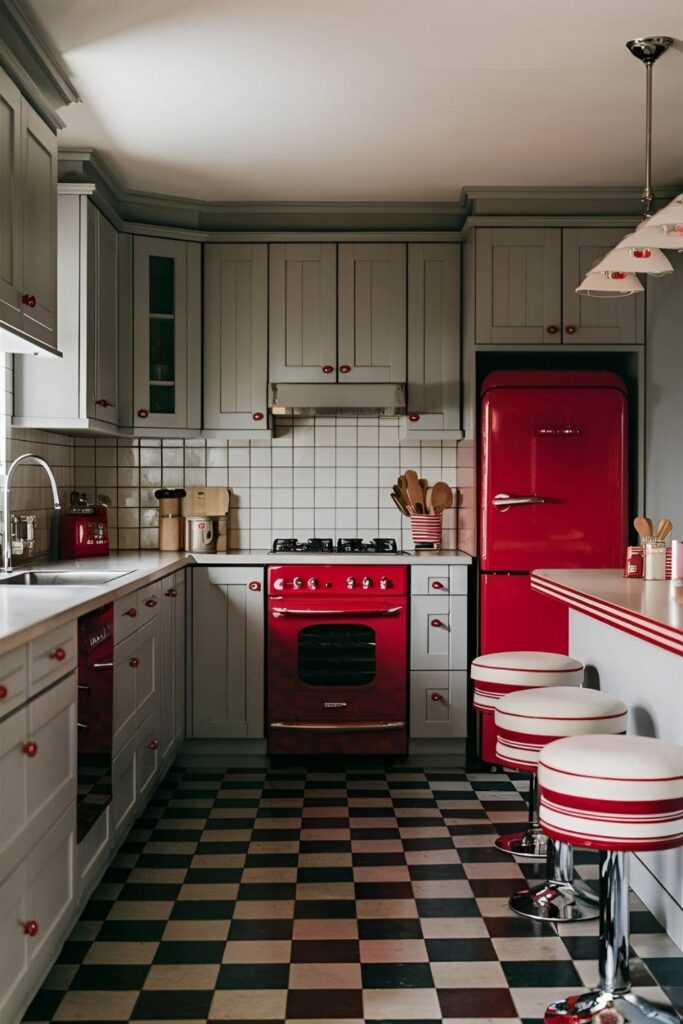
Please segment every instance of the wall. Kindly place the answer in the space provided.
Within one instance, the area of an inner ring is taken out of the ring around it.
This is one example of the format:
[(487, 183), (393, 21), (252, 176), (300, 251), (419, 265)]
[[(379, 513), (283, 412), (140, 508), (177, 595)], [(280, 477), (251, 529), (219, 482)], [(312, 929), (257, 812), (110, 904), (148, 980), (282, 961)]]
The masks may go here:
[(399, 473), (410, 467), (433, 482), (442, 479), (458, 489), (462, 507), (445, 516), (443, 546), (474, 551), (474, 449), (470, 441), (458, 445), (435, 442), (399, 446), (399, 419), (381, 417), (314, 418), (310, 419), (278, 419), (273, 440), (252, 441), (77, 438), (75, 450), (75, 487), (92, 497), (102, 494), (111, 499), (111, 541), (120, 548), (155, 548), (158, 541), (158, 513), (154, 490), (161, 486), (201, 485), (230, 487), (232, 494), (229, 543), (230, 549), (270, 549), (273, 537), (394, 537), (401, 547), (411, 547), (408, 520), (398, 514), (388, 494)]

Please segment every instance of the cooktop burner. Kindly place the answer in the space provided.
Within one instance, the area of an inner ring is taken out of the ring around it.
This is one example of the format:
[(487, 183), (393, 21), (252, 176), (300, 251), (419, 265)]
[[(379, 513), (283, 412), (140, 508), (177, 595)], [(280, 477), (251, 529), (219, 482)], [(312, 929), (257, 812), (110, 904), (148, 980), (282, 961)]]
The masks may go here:
[(311, 538), (301, 541), (295, 538), (278, 538), (273, 541), (272, 553), (319, 553), (323, 554), (366, 553), (398, 553), (397, 542), (392, 538), (376, 538), (366, 541), (360, 538), (342, 538), (338, 540), (336, 546), (331, 538)]

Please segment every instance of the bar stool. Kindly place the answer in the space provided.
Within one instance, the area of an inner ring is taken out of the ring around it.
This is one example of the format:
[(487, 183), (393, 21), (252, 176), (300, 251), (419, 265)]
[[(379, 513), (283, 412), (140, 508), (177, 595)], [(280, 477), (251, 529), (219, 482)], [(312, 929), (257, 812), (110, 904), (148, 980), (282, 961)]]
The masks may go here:
[[(497, 737), (496, 755), (498, 761), (509, 768), (536, 773), (540, 754), (548, 744), (567, 736), (603, 734), (621, 734), (625, 733), (628, 710), (626, 704), (614, 696), (590, 689), (560, 686), (522, 691), (510, 694), (499, 701), (494, 712)], [(509, 905), (517, 914), (537, 920), (568, 921), (587, 920), (599, 916), (598, 901), (589, 890), (583, 890), (574, 883), (573, 847), (550, 838), (547, 842), (547, 862), (546, 881), (534, 888), (520, 891), (511, 897)]]
[[(499, 701), (510, 693), (532, 688), (564, 686), (581, 686), (585, 672), (582, 663), (566, 655), (535, 651), (514, 651), (483, 655), (474, 659), (471, 666), (471, 676), (473, 683), (473, 706), (481, 715), (481, 760), (497, 765), (494, 711)], [(535, 774), (530, 777), (529, 826), (525, 832), (499, 837), (495, 845), (504, 852), (527, 858), (542, 859), (546, 856), (546, 840), (538, 828)]]
[(629, 892), (627, 852), (663, 850), (683, 845), (683, 747), (647, 737), (597, 735), (559, 739), (543, 748), (539, 762), (540, 824), (551, 837), (562, 842), (600, 850), (600, 982), (596, 990), (552, 1003), (545, 1012), (544, 1024), (583, 1024), (624, 1020), (631, 1024), (680, 1024), (673, 1007), (660, 1007), (631, 994), (629, 966)]

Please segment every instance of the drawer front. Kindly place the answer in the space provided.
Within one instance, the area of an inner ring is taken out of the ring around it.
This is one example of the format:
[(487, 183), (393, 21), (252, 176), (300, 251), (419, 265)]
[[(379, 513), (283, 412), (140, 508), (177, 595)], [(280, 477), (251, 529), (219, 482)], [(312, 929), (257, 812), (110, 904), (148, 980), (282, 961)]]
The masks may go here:
[(139, 628), (140, 622), (138, 615), (138, 597), (137, 593), (131, 593), (125, 597), (118, 599), (114, 604), (114, 642), (116, 646), (130, 636), (133, 632)]
[(467, 736), (467, 671), (461, 671), (417, 671), (410, 674), (410, 735), (414, 738), (461, 738)]
[(4, 716), (16, 708), (27, 699), (28, 689), (28, 645), (24, 645), (0, 657), (0, 718)]
[(73, 621), (55, 629), (31, 642), (29, 646), (29, 683), (28, 692), (30, 698), (49, 685), (75, 669), (77, 664), (77, 622)]
[(415, 595), (438, 594), (450, 593), (455, 594), (467, 594), (467, 585), (468, 573), (466, 565), (446, 566), (431, 564), (411, 566), (411, 593)]
[(24, 980), (28, 966), (30, 937), (24, 933), (24, 924), (29, 920), (28, 901), (28, 866), (26, 861), (22, 861), (9, 876), (0, 882), (0, 1020), (10, 1020), (10, 1008), (15, 1007), (20, 996), (20, 988)]
[(121, 750), (135, 732), (137, 699), (137, 674), (140, 668), (138, 652), (138, 634), (136, 633), (116, 645), (114, 651), (112, 732), (112, 742), (114, 755)]
[(159, 614), (160, 610), (161, 588), (161, 580), (157, 581), (137, 591), (138, 624), (140, 627), (154, 618)]
[(431, 670), (445, 670), (449, 669), (450, 651), (450, 602), (447, 596), (430, 596), (415, 596), (411, 603), (411, 652), (410, 663), (412, 669)]
[(38, 933), (29, 940), (29, 964), (42, 955), (49, 956), (53, 947), (58, 947), (63, 938), (61, 934), (75, 897), (75, 884), (76, 820), (75, 805), (72, 805), (59, 820), (39, 842), (29, 859), (29, 895), (28, 904), (29, 918), (38, 924)]

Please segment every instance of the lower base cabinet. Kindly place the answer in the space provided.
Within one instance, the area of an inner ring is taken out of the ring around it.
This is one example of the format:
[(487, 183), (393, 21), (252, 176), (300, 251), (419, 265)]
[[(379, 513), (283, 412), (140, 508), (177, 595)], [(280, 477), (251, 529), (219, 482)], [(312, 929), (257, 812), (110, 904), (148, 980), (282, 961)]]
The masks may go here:
[(411, 737), (416, 739), (435, 738), (464, 738), (467, 734), (467, 671), (412, 671), (410, 678), (410, 709)]

